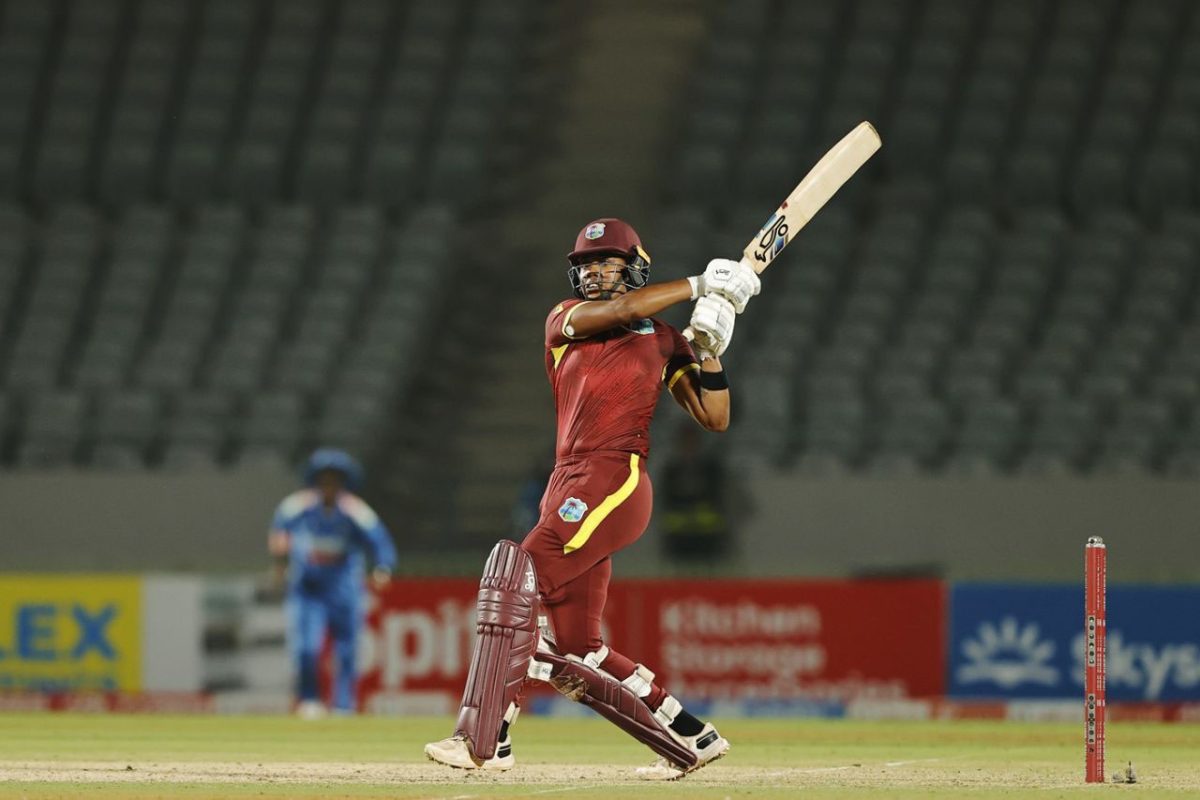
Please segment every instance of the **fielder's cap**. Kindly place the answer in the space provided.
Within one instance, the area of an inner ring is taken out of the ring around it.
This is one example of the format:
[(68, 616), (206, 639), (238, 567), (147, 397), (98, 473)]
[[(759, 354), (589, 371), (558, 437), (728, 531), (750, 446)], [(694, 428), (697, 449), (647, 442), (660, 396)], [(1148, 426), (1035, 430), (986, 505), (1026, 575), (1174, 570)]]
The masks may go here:
[(590, 257), (604, 255), (620, 255), (631, 259), (640, 253), (648, 261), (637, 233), (628, 223), (616, 218), (601, 218), (588, 223), (579, 233), (576, 239), (574, 248), (568, 255), (569, 263), (576, 264)]
[(309, 486), (313, 486), (319, 473), (326, 470), (333, 470), (342, 473), (345, 488), (352, 492), (360, 491), (364, 476), (362, 467), (348, 452), (333, 448), (321, 448), (312, 453), (304, 467), (302, 477), (305, 484)]

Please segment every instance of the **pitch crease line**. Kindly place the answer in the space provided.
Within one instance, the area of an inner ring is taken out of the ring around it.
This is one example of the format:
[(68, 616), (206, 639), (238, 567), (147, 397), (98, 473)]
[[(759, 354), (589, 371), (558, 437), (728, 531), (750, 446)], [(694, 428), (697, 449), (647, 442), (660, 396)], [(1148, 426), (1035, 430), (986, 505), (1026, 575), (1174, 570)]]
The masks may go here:
[(582, 786), (566, 785), (561, 788), (550, 789), (528, 792), (526, 796), (541, 795), (568, 792), (579, 790), (583, 790), (605, 786), (610, 784), (602, 783)]

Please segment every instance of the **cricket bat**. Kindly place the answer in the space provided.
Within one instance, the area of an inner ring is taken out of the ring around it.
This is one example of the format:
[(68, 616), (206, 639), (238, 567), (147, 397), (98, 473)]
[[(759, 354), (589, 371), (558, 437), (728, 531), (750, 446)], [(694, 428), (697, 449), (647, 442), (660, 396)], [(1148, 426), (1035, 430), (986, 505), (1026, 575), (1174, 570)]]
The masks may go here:
[[(881, 146), (881, 139), (873, 126), (864, 120), (828, 151), (806, 175), (774, 212), (744, 249), (742, 259), (760, 274), (767, 268), (794, 237)], [(690, 342), (694, 337), (690, 327), (683, 332)]]

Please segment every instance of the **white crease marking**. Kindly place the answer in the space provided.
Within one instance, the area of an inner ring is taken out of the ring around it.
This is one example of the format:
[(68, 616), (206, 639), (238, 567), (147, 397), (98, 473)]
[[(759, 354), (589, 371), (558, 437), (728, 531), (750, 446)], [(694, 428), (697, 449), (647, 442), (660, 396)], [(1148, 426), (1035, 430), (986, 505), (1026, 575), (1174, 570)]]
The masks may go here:
[(799, 768), (775, 772), (763, 773), (764, 777), (774, 777), (798, 774), (825, 773), (853, 769), (854, 767), (848, 765), (846, 766), (818, 767), (812, 768)]
[(569, 785), (562, 788), (549, 789), (536, 791), (527, 793), (527, 796), (569, 792), (579, 790), (584, 790), (609, 785), (607, 784), (594, 784), (579, 786)]
[[(823, 767), (801, 768), (763, 773), (763, 777), (778, 777), (799, 774), (817, 774), (849, 770), (869, 766), (865, 762), (861, 764)], [(921, 763), (933, 763), (943, 761), (943, 758), (929, 758), (884, 762), (883, 767), (897, 767)]]

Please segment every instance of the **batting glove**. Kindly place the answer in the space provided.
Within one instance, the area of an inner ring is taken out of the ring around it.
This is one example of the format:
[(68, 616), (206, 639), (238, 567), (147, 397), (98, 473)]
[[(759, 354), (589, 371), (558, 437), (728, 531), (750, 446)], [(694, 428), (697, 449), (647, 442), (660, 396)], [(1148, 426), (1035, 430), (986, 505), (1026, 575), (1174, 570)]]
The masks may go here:
[(715, 294), (722, 296), (734, 305), (736, 313), (742, 313), (751, 298), (760, 292), (761, 284), (758, 275), (747, 262), (727, 259), (714, 259), (709, 262), (703, 275), (688, 278), (692, 288), (692, 298)]
[(734, 305), (724, 297), (714, 294), (708, 294), (697, 300), (688, 326), (694, 334), (697, 348), (700, 352), (702, 359), (705, 355), (712, 356), (720, 356), (725, 352), (733, 336), (736, 313)]

